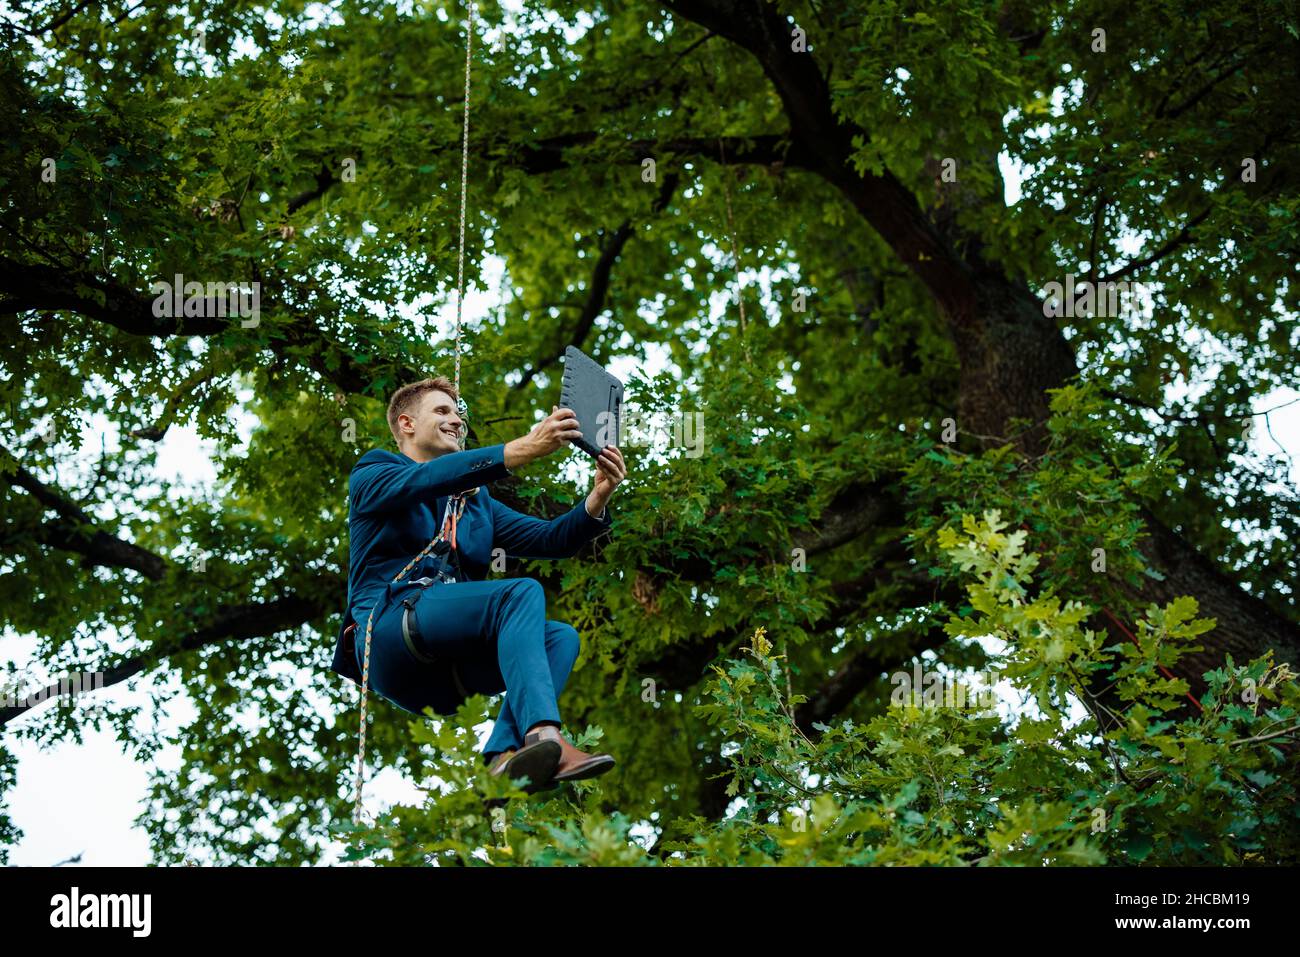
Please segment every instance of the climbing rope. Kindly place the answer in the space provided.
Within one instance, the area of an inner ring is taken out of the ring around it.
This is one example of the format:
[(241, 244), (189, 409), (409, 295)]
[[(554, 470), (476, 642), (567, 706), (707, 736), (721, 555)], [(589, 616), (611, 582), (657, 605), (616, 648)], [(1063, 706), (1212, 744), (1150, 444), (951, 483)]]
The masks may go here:
[[(462, 140), (461, 195), (460, 199), (457, 304), (454, 351), (455, 361), (455, 386), (457, 394), (457, 409), (462, 421), (462, 442), (468, 409), (460, 387), (460, 356), (462, 309), (464, 296), (464, 263), (470, 98), (472, 40), (476, 3), (472, 0), (469, 5), (466, 29), (465, 83)], [(367, 619), (360, 690), (360, 738), (356, 770), (353, 821), (359, 826), (362, 822), (362, 793), (367, 722), (368, 678), (375, 603)], [(452, 552), (456, 550), (456, 528), (467, 502), (462, 493), (449, 496), (438, 534), (392, 579), (394, 583), (400, 581), (443, 541), (448, 541)]]
[(719, 141), (720, 158), (724, 167), (723, 190), (726, 203), (727, 221), (731, 235), (733, 255), (733, 267), (737, 289), (737, 301), (739, 316), (740, 334), (747, 362), (752, 368), (752, 359), (746, 329), (746, 323), (739, 264), (739, 249), (733, 216), (730, 190), (727, 184), (732, 172), (726, 164), (724, 143), (720, 134)]
[[(752, 359), (747, 334), (743, 295), (743, 287), (740, 274), (740, 257), (737, 233), (734, 220), (729, 182), (734, 174), (726, 160), (722, 129), (724, 118), (720, 104), (720, 97), (712, 96), (719, 123), (718, 143), (721, 163), (723, 170), (722, 182), (728, 227), (732, 244), (733, 262), (739, 318), (740, 336), (747, 363), (752, 369)], [(712, 76), (718, 76), (716, 57), (710, 47), (708, 54), (712, 68)]]
[(457, 306), (455, 332), (455, 377), (454, 382), (458, 398), (458, 410), (462, 416), (466, 414), (466, 405), (460, 390), (460, 353), (462, 310), (464, 294), (464, 264), (468, 154), (468, 143), (470, 107), (471, 53), (475, 9), (476, 3), (472, 0), (469, 5), (467, 24), (462, 149), (461, 189), (459, 223)]
[[(361, 730), (357, 766), (353, 820), (360, 825), (362, 818), (361, 795), (364, 772), (364, 756), (365, 750), (368, 678), (374, 609), (373, 605), (366, 626), (360, 700)], [(400, 581), (428, 555), (441, 541), (449, 541), (452, 551), (456, 549), (456, 533), (459, 520), (464, 513), (465, 499), (457, 494), (448, 499), (439, 533), (394, 577), (393, 582)]]

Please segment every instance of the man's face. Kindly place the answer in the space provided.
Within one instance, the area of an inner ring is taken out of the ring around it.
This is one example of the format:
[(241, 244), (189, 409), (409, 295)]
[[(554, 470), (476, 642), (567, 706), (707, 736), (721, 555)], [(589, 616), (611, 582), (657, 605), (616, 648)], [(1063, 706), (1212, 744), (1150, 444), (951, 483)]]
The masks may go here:
[[(459, 439), (462, 422), (456, 411), (456, 404), (446, 392), (435, 390), (424, 394), (417, 409), (411, 414), (404, 413), (398, 417), (398, 424), (404, 436), (407, 452), (422, 452), (431, 457), (460, 450)], [(408, 427), (414, 432), (407, 432)]]

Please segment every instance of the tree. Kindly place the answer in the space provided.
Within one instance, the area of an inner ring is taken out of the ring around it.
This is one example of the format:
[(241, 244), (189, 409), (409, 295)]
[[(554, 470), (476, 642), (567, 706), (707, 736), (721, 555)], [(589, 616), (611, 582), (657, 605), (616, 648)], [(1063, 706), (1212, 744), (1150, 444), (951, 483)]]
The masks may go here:
[[(982, 805), (948, 810), (965, 843), (934, 823), (948, 774), (979, 782), (992, 752), (958, 746), (923, 781), (869, 749), (904, 734), (973, 736), (989, 746), (1031, 727), (901, 722), (889, 679), (924, 653), (956, 668), (985, 664), (973, 622), (1018, 645), (1041, 637), (1052, 654), (1017, 677), (1087, 701), (1095, 741), (1113, 741), (1113, 771), (1167, 782), (1187, 749), (1216, 754), (1244, 821), (1219, 842), (1151, 843), (1171, 860), (1248, 858), (1261, 828), (1282, 860), (1294, 850), (1294, 816), (1274, 813), (1293, 788), (1290, 672), (1297, 651), (1296, 499), (1281, 463), (1247, 461), (1243, 421), (1264, 421), (1263, 395), (1295, 382), (1295, 5), (1025, 3), (777, 5), (749, 0), (680, 0), (658, 5), (524, 4), (518, 22), (489, 5), (474, 54), (466, 263), (473, 284), (489, 251), (508, 269), (491, 318), (475, 325), (465, 367), (476, 442), (505, 441), (555, 398), (557, 361), (570, 342), (599, 359), (665, 357), (669, 370), (632, 381), (646, 409), (704, 417), (703, 455), (644, 456), (616, 504), (617, 528), (578, 564), (511, 566), (546, 583), (553, 611), (583, 633), (585, 655), (561, 705), (569, 726), (598, 732), (622, 764), (587, 800), (616, 835), (583, 831), (562, 803), (541, 805), (571, 849), (604, 843), (621, 856), (634, 821), (662, 830), (661, 850), (710, 821), (719, 860), (748, 837), (726, 808), (739, 795), (760, 830), (767, 799), (731, 760), (727, 741), (764, 727), (743, 757), (788, 776), (791, 800), (828, 753), (870, 754), (893, 774), (857, 782), (883, 806), (920, 801), (924, 829), (898, 841), (938, 860), (999, 860), (969, 842), (985, 822), (1009, 835), (1026, 822)], [(353, 696), (325, 666), (344, 591), (346, 474), (359, 451), (386, 442), (381, 403), (399, 382), (448, 367), (450, 343), (391, 307), (454, 296), (464, 45), (461, 12), (338, 3), (323, 23), (298, 4), (226, 6), (199, 24), (177, 10), (62, 2), (6, 29), (0, 318), (4, 367), (5, 620), (39, 639), (48, 670), (98, 670), (110, 684), (148, 671), (174, 676), (196, 705), (179, 774), (155, 773), (146, 825), (161, 863), (203, 846), (217, 859), (295, 863), (317, 855), (326, 825), (346, 818), (356, 731)], [(1020, 548), (1041, 556), (1036, 587), (1085, 614), (1024, 627), (1005, 595), (978, 606), (945, 545), (986, 513), (1024, 533)], [(377, 763), (454, 780), (464, 740), (450, 724), (411, 729), (398, 710), (378, 702), (367, 749)], [(155, 443), (182, 422), (218, 443), (216, 492), (208, 496), (157, 478)], [(1115, 847), (1034, 804), (1070, 842), (1026, 848), (1054, 860), (1137, 853), (1156, 830), (1134, 825)], [(569, 490), (543, 467), (493, 493), (531, 512), (563, 509)], [(754, 680), (787, 661), (782, 707), (715, 680), (718, 661)], [(11, 731), (47, 742), (79, 733), (75, 710), (49, 706)], [(207, 307), (166, 315), (156, 284), (201, 281)], [(257, 311), (216, 314), (211, 283), (258, 285)], [(126, 713), (109, 716), (125, 745), (147, 760), (163, 742)], [(1021, 764), (1015, 786), (1066, 789), (1074, 778)], [(999, 155), (1026, 165), (1022, 198), (1008, 206)], [(737, 657), (761, 626), (777, 656)], [(1251, 681), (1257, 706), (1213, 725)], [(108, 427), (100, 450), (75, 441), (94, 416)], [(1222, 816), (1207, 800), (1183, 825), (1191, 833)], [(881, 822), (851, 813), (835, 824), (864, 835)], [(444, 823), (467, 792), (426, 809)], [(722, 289), (737, 296), (717, 318), (706, 305)], [(255, 418), (251, 440), (241, 443), (232, 415)], [(770, 277), (761, 292), (739, 281), (760, 268)], [(780, 751), (796, 732), (811, 752)], [(1049, 717), (1041, 741), (1068, 734)], [(743, 715), (713, 724), (728, 701)]]

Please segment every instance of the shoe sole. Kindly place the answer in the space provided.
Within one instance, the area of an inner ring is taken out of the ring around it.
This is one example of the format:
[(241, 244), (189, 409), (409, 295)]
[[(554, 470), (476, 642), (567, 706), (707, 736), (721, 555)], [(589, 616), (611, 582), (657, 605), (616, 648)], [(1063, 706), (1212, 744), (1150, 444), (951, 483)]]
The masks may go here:
[(532, 793), (545, 787), (553, 778), (561, 760), (562, 750), (558, 742), (551, 740), (544, 740), (526, 746), (513, 755), (506, 764), (502, 774), (511, 780), (523, 777), (529, 777), (529, 783), (522, 788), (527, 793)]

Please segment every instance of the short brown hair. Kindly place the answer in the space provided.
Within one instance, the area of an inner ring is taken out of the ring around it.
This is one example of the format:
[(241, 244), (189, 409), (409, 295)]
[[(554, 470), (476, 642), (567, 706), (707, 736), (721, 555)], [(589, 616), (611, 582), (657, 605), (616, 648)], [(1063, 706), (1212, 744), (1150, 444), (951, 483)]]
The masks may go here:
[(458, 391), (450, 380), (443, 376), (433, 377), (405, 385), (396, 390), (391, 397), (388, 405), (387, 420), (394, 439), (400, 443), (400, 435), (397, 424), (398, 416), (404, 413), (409, 415), (425, 394), (434, 391), (444, 391), (456, 402), (459, 398)]

